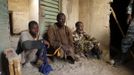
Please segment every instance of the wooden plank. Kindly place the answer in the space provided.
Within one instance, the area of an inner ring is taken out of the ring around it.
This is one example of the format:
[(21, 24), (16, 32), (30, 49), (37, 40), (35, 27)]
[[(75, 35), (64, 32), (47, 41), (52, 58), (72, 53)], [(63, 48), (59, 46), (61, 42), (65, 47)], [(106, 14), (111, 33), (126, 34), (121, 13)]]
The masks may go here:
[(57, 13), (55, 12), (47, 11), (46, 9), (45, 14), (48, 15), (52, 15), (56, 17), (57, 15)]
[(43, 5), (42, 3), (41, 6), (44, 6), (44, 9), (48, 11), (55, 12), (59, 13), (57, 12), (59, 12), (59, 9), (51, 7), (45, 7), (44, 3)]
[(45, 18), (48, 19), (56, 20), (56, 16), (50, 15), (45, 15)]
[(19, 58), (15, 58), (13, 61), (14, 65), (14, 69), (15, 75), (21, 75), (21, 70), (20, 59)]
[(14, 49), (10, 48), (6, 49), (5, 48), (4, 53), (5, 54), (7, 61), (8, 59), (9, 72), (10, 75), (21, 75), (21, 71), (20, 58), (19, 57), (16, 53)]
[(56, 5), (51, 3), (45, 2), (41, 2), (40, 4), (47, 7), (57, 8), (58, 10), (59, 6), (58, 4)]
[(52, 23), (56, 22), (56, 20), (50, 19), (45, 19), (45, 22), (52, 22)]
[(14, 75), (13, 63), (13, 61), (11, 60), (7, 61), (9, 62), (9, 73), (10, 75)]
[(41, 17), (43, 17), (43, 20), (41, 20), (45, 22), (41, 22), (41, 28), (45, 28), (40, 31), (43, 31), (47, 28), (45, 26), (49, 25), (53, 25), (56, 21), (56, 17), (59, 12), (59, 0), (40, 0), (40, 8), (42, 11), (42, 15), (45, 15)]
[(45, 2), (50, 3), (56, 5), (60, 4), (58, 2), (60, 1), (56, 0), (41, 0), (41, 2)]

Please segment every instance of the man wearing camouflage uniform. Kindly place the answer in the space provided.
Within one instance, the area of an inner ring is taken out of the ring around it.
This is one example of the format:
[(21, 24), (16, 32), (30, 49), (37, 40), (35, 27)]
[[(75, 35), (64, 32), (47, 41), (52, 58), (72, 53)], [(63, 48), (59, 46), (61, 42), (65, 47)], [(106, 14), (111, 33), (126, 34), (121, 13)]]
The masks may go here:
[(82, 22), (78, 21), (75, 25), (76, 29), (73, 33), (73, 37), (74, 41), (75, 51), (77, 54), (81, 54), (82, 53), (87, 56), (89, 56), (90, 53), (97, 57), (99, 60), (101, 52), (99, 48), (100, 43), (94, 38), (90, 36), (85, 32), (84, 33), (83, 27), (84, 27)]
[(121, 59), (121, 63), (124, 63), (126, 60), (128, 52), (130, 48), (133, 44), (134, 38), (134, 25), (133, 12), (134, 8), (133, 10), (133, 0), (130, 0), (130, 2), (127, 8), (127, 13), (128, 15), (127, 22), (129, 25), (128, 30), (126, 35), (123, 39), (121, 45), (122, 52)]

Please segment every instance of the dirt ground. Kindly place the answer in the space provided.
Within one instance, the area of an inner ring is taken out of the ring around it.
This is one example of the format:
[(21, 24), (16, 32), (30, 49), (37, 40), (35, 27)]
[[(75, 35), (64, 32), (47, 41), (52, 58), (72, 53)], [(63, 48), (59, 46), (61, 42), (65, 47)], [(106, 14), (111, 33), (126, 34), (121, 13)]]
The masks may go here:
[[(91, 59), (87, 59), (81, 58), (80, 61), (75, 63), (76, 64), (71, 64), (67, 62), (61, 61), (56, 61), (53, 63), (51, 63), (52, 67), (53, 67), (53, 71), (50, 72), (50, 75), (133, 75), (128, 69), (121, 67), (113, 67), (113, 66), (108, 64), (101, 60)], [(43, 74), (39, 73), (37, 68), (33, 68), (33, 66), (30, 66), (30, 63), (29, 66), (27, 68), (23, 68), (22, 71), (23, 71), (23, 75), (41, 75)]]
[[(71, 64), (67, 62), (60, 60), (55, 60), (55, 62), (53, 62), (49, 65), (51, 65), (53, 69), (53, 71), (51, 71), (49, 75), (134, 75), (134, 68), (128, 68), (121, 66), (114, 67), (114, 66), (109, 64), (102, 60), (99, 60), (91, 58), (87, 59), (88, 58), (80, 58), (80, 60), (74, 64)], [(40, 73), (39, 73), (37, 68), (34, 67), (30, 64), (29, 63), (26, 67), (22, 68), (22, 75), (44, 75)], [(11, 37), (11, 44), (12, 48), (14, 48), (15, 49), (17, 45), (18, 40), (18, 36), (13, 36), (15, 37)], [(131, 67), (130, 64), (129, 66)], [(133, 64), (132, 62), (131, 64)]]

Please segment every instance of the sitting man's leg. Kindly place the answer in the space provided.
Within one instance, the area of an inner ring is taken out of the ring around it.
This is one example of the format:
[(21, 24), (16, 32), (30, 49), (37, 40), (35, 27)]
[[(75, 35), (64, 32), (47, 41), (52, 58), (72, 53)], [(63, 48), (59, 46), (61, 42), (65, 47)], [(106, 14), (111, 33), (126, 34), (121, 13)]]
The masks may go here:
[(102, 52), (98, 46), (94, 46), (94, 47), (91, 51), (93, 55), (94, 55), (99, 59), (101, 59), (101, 56)]
[(27, 50), (25, 50), (22, 54), (22, 65), (25, 65), (27, 63), (32, 63), (36, 61), (36, 57), (37, 49), (34, 49), (30, 50), (25, 51)]
[(132, 25), (130, 25), (128, 29), (127, 34), (125, 38), (123, 38), (121, 45), (122, 54), (121, 55), (121, 61), (119, 62), (124, 63), (125, 63), (125, 60), (126, 62), (128, 52), (134, 41), (134, 26)]

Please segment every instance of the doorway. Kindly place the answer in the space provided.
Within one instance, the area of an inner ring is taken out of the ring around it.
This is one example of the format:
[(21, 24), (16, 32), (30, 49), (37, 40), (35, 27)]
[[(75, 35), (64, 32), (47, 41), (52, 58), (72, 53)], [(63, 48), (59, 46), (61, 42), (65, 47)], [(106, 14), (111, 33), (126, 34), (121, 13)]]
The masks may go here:
[(10, 27), (10, 31), (11, 35), (14, 34), (19, 34), (23, 31), (28, 29), (28, 25), (29, 21), (34, 20), (38, 22), (39, 22), (39, 0), (8, 0), (8, 11), (12, 11), (13, 12), (9, 12), (9, 21), (10, 25), (9, 23)]

